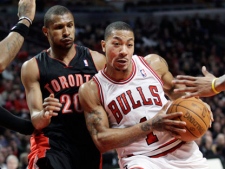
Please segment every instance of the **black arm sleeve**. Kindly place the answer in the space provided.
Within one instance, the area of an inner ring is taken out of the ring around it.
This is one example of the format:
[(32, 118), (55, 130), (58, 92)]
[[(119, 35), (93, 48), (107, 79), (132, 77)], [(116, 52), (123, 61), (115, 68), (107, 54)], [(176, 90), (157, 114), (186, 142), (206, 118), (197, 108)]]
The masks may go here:
[(33, 133), (34, 129), (34, 128), (31, 121), (29, 120), (23, 119), (18, 117), (14, 115), (13, 114), (2, 107), (0, 105), (0, 124), (1, 126), (6, 128), (20, 133), (25, 135), (29, 135)]

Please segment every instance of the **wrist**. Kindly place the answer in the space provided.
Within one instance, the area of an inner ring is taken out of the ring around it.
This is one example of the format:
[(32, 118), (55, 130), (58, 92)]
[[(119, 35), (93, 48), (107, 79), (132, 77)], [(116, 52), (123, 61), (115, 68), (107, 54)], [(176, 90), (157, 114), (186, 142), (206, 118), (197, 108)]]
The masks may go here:
[(15, 32), (19, 33), (22, 37), (26, 38), (27, 34), (28, 36), (29, 31), (29, 27), (22, 23), (18, 23), (13, 27), (11, 28), (10, 32)]
[(17, 22), (25, 25), (25, 26), (30, 27), (31, 26), (29, 21), (25, 20), (21, 20)]
[(211, 86), (212, 89), (215, 94), (221, 93), (216, 89), (216, 82), (218, 78), (214, 78), (212, 81)]
[[(23, 16), (22, 16), (19, 18), (19, 22), (22, 21), (26, 23), (29, 23), (29, 25), (32, 25), (32, 21), (29, 17)], [(28, 25), (27, 24), (27, 26), (28, 26)]]

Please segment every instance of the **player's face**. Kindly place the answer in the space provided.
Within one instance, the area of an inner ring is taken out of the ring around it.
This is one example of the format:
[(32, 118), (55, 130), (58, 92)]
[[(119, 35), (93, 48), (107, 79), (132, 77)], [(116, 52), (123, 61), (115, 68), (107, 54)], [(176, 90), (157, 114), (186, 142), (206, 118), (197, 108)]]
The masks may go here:
[(50, 45), (53, 46), (60, 48), (70, 48), (73, 46), (75, 37), (75, 25), (73, 16), (69, 13), (65, 13), (67, 14), (59, 15), (52, 15), (52, 19), (51, 17), (52, 23), (50, 23), (48, 28), (46, 28), (47, 35)]
[(132, 67), (131, 60), (132, 57), (134, 52), (134, 35), (132, 31), (122, 30), (113, 30), (111, 34), (106, 40), (107, 41), (102, 41), (102, 46), (103, 50), (105, 53), (107, 61), (107, 67), (111, 67), (116, 70), (119, 71), (125, 71)]

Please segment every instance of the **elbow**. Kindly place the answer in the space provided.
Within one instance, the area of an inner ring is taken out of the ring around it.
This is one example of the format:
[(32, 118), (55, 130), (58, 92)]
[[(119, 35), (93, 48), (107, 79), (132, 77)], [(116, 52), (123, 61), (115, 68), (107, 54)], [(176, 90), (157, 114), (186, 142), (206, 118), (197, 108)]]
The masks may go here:
[(110, 148), (109, 150), (106, 146), (105, 148), (105, 145), (98, 145), (96, 146), (100, 152), (101, 153), (103, 154), (104, 153), (110, 150)]
[(50, 120), (38, 119), (37, 117), (37, 120), (34, 116), (34, 118), (31, 118), (32, 123), (35, 129), (37, 130), (41, 130), (46, 127), (50, 124)]
[(104, 153), (110, 150), (111, 149), (109, 149), (103, 145), (98, 145), (96, 146), (97, 148), (100, 152), (101, 153), (103, 154)]
[(35, 130), (41, 130), (43, 128), (39, 126), (37, 126), (39, 125), (34, 125)]
[(0, 63), (0, 73), (2, 73), (6, 68), (6, 66), (4, 64)]
[(33, 127), (34, 125), (35, 130), (40, 130), (44, 127), (41, 127), (39, 124), (32, 121)]
[(101, 153), (104, 153), (112, 149), (113, 149), (115, 148), (111, 146), (110, 141), (103, 138), (98, 138), (96, 139), (95, 137), (94, 142), (95, 144), (98, 149)]

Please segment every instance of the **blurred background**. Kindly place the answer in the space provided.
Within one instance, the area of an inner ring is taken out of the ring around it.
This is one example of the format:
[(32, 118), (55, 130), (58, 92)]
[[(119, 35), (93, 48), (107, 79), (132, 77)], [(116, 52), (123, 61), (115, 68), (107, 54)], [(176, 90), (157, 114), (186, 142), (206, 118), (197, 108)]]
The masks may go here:
[[(125, 0), (36, 0), (37, 6), (37, 11), (34, 22), (30, 30), (29, 35), (17, 57), (12, 63), (0, 76), (0, 105), (17, 115), (23, 118), (30, 118), (23, 87), (20, 80), (20, 70), (23, 62), (45, 49), (49, 47), (48, 43), (41, 30), (43, 23), (43, 18), (44, 14), (49, 7), (59, 4), (67, 7), (74, 13), (76, 28), (76, 38), (75, 43), (86, 46), (93, 50), (101, 52), (100, 40), (103, 39), (104, 31), (107, 24), (113, 21), (124, 21), (128, 23), (133, 27), (135, 34), (135, 54), (142, 56), (152, 53), (159, 54), (167, 60), (170, 70), (174, 76), (178, 74), (184, 74), (198, 76), (202, 76), (201, 68), (204, 64), (210, 72), (217, 76), (225, 75), (225, 0)], [(204, 136), (196, 141), (204, 156), (208, 159), (219, 159), (225, 169), (225, 97), (223, 92), (216, 96), (202, 99), (211, 106), (215, 121)], [(4, 128), (0, 128), (0, 169), (25, 169), (27, 166), (27, 153), (29, 153), (29, 136), (22, 135)], [(0, 0), (0, 38), (3, 39), (18, 20), (17, 14), (18, 0)], [(109, 169), (118, 168), (117, 157), (115, 151), (111, 151), (104, 154), (103, 163), (105, 169)], [(14, 168), (10, 168), (9, 164), (13, 159), (17, 164)]]

